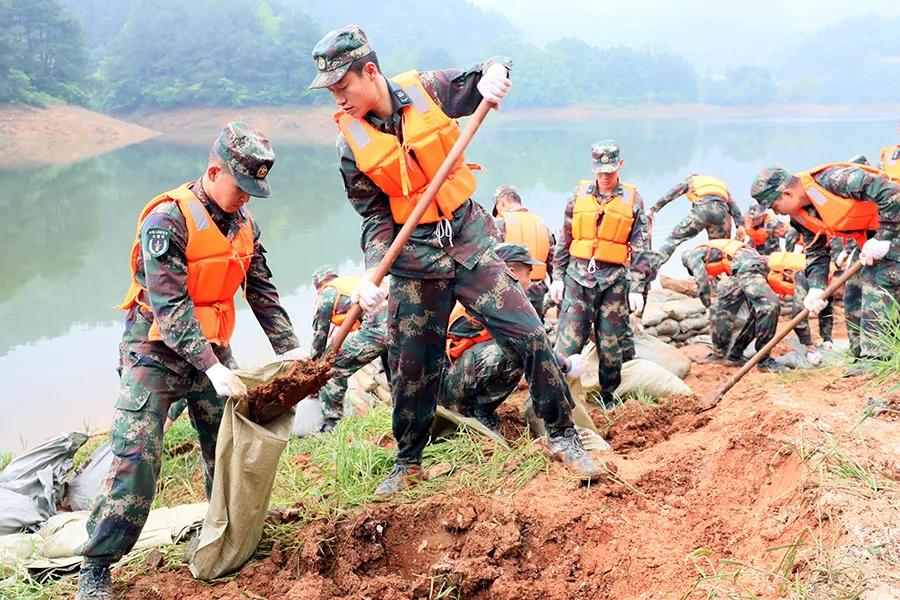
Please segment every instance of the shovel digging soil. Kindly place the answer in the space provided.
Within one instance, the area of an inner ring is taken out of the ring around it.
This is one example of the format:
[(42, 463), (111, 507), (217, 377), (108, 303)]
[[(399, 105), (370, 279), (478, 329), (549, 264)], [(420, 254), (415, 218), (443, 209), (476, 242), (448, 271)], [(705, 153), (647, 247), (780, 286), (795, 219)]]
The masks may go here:
[(248, 402), (250, 419), (259, 424), (264, 424), (285, 413), (304, 398), (317, 393), (329, 379), (335, 356), (335, 352), (329, 352), (319, 360), (303, 359), (295, 360), (287, 372), (252, 390), (249, 394)]

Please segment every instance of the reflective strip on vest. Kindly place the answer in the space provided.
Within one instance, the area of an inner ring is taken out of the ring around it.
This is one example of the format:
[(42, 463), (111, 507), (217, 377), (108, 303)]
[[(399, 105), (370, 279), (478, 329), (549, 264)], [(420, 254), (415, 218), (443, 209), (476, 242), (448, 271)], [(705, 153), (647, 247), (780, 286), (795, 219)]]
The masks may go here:
[(363, 126), (361, 121), (353, 119), (346, 126), (348, 132), (353, 138), (354, 143), (360, 148), (365, 148), (371, 142), (371, 138), (366, 130)]

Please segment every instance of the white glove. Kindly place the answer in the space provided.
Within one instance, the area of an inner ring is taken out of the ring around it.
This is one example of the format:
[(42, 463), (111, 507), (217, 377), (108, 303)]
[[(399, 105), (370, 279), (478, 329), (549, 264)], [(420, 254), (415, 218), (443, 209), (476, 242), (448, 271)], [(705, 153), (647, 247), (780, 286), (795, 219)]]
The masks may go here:
[(205, 371), (205, 373), (213, 385), (216, 392), (219, 396), (230, 397), (241, 396), (246, 395), (248, 391), (246, 386), (237, 375), (227, 367), (221, 363), (217, 363)]
[(495, 104), (499, 109), (499, 103), (507, 94), (512, 84), (508, 77), (508, 72), (505, 66), (499, 63), (494, 63), (487, 70), (477, 84), (477, 89), (484, 99)]
[(813, 366), (819, 366), (821, 362), (822, 357), (821, 353), (816, 349), (808, 350), (806, 356), (809, 363)]
[(639, 312), (643, 310), (644, 306), (644, 302), (643, 295), (639, 293), (633, 292), (628, 293), (628, 298), (629, 310), (632, 312)]
[(835, 265), (840, 269), (845, 268), (847, 260), (849, 256), (845, 248), (839, 254), (835, 261)]
[(566, 373), (567, 377), (574, 379), (580, 379), (586, 369), (587, 362), (581, 354), (574, 354), (567, 357), (567, 360), (569, 364), (569, 368)]
[(382, 287), (376, 285), (371, 281), (370, 277), (367, 273), (363, 277), (352, 294), (351, 298), (353, 302), (358, 302), (363, 311), (368, 312), (380, 306), (387, 299), (387, 290)]
[(563, 281), (556, 280), (552, 283), (550, 287), (550, 298), (552, 303), (559, 305), (562, 301), (564, 293), (564, 285)]
[(297, 347), (293, 349), (286, 352), (281, 356), (281, 360), (284, 361), (301, 360), (309, 357), (306, 351), (300, 347)]
[(818, 288), (810, 288), (808, 293), (803, 303), (805, 308), (809, 310), (811, 314), (818, 315), (827, 306), (828, 301), (821, 298), (821, 297), (825, 290)]
[(821, 347), (828, 351), (832, 351), (834, 350), (834, 346), (832, 341), (830, 340), (824, 340)]
[(890, 249), (891, 243), (889, 240), (878, 240), (873, 238), (866, 241), (862, 247), (860, 253), (860, 261), (867, 266), (871, 266), (874, 262), (883, 258), (887, 254)]

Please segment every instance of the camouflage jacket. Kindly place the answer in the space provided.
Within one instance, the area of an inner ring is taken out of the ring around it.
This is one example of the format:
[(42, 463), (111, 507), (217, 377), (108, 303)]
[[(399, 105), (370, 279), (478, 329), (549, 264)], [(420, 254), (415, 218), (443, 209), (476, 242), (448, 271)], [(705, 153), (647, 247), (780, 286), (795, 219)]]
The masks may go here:
[[(693, 278), (698, 287), (698, 295), (704, 305), (709, 308), (711, 304), (711, 297), (713, 286), (713, 279), (708, 274), (706, 268), (706, 259), (709, 248), (700, 246), (682, 253), (682, 264)], [(765, 277), (768, 273), (768, 257), (760, 254), (757, 250), (750, 247), (745, 247), (738, 251), (732, 261), (732, 275), (738, 277), (758, 274)]]
[[(740, 208), (732, 198), (724, 199), (717, 196), (703, 196), (692, 204), (692, 209), (701, 212), (704, 206), (713, 202), (726, 202), (730, 213), (734, 220), (736, 226), (742, 224), (742, 214)], [(687, 193), (689, 189), (689, 181), (685, 179), (667, 192), (651, 207), (650, 212), (654, 215), (671, 202), (676, 199)]]
[[(878, 207), (879, 227), (875, 234), (876, 239), (891, 240), (891, 248), (884, 260), (900, 261), (900, 186), (885, 178), (874, 175), (855, 166), (827, 168), (815, 176), (816, 182), (827, 190), (841, 197), (874, 202)], [(832, 246), (823, 235), (816, 238), (814, 233), (792, 220), (791, 224), (803, 237), (806, 246), (807, 266), (805, 271), (810, 287), (823, 289), (827, 286), (832, 250)]]
[[(423, 224), (416, 228), (411, 238), (394, 264), (391, 273), (404, 277), (432, 279), (455, 277), (456, 262), (467, 268), (472, 268), (493, 243), (494, 225), (490, 215), (477, 203), (470, 199), (457, 209), (449, 223), (452, 229), (452, 235), (436, 236), (436, 224)], [(354, 209), (363, 217), (361, 243), (367, 269), (375, 266), (384, 256), (400, 226), (395, 224), (390, 209), (388, 196), (366, 175), (359, 170), (352, 151), (343, 136), (339, 134), (337, 144), (341, 172), (347, 196)], [(495, 57), (466, 70), (454, 69), (420, 72), (420, 78), (426, 91), (441, 109), (452, 119), (472, 115), (482, 98), (476, 87), (484, 71), (493, 63), (499, 62), (510, 68), (512, 61), (503, 57)], [(413, 102), (398, 85), (388, 79), (393, 111), (387, 119), (382, 119), (370, 113), (364, 118), (373, 126), (383, 132), (393, 134), (402, 140), (401, 119), (403, 109)]]
[[(547, 273), (551, 280), (553, 279), (553, 263), (554, 249), (556, 242), (556, 237), (548, 227), (550, 234), (550, 245), (546, 257), (531, 257), (537, 260), (544, 262), (547, 268)], [(505, 242), (506, 231), (505, 222), (502, 216), (496, 216), (494, 220), (498, 233), (497, 240), (499, 244)], [(530, 212), (527, 208), (523, 207), (510, 212)]]
[[(600, 285), (605, 287), (628, 274), (626, 266), (600, 262), (596, 262), (596, 272), (589, 273), (590, 260), (570, 256), (570, 247), (572, 240), (572, 222), (574, 207), (578, 191), (576, 190), (570, 197), (566, 204), (564, 220), (558, 236), (553, 259), (554, 279), (561, 280), (567, 274), (580, 285), (590, 288)], [(649, 251), (647, 222), (643, 207), (643, 198), (636, 192), (634, 203), (634, 221), (629, 238), (631, 249), (630, 282), (632, 291), (642, 290), (649, 277), (648, 267), (651, 263), (646, 257)], [(595, 181), (588, 186), (588, 191), (601, 201), (613, 196), (600, 197)], [(621, 184), (616, 193), (620, 196), (623, 192)]]
[[(762, 254), (768, 255), (772, 253), (780, 250), (780, 238), (786, 237), (787, 227), (780, 219), (768, 217), (761, 227), (767, 235), (765, 241), (759, 245), (753, 244), (755, 249)], [(749, 235), (745, 233), (742, 239), (749, 239)], [(748, 223), (745, 221), (742, 226), (746, 230)]]
[[(187, 229), (184, 217), (175, 202), (165, 202), (154, 209), (143, 222), (140, 233), (141, 242), (137, 260), (136, 280), (147, 290), (141, 294), (140, 301), (153, 308), (152, 318), (139, 304), (128, 311), (120, 350), (146, 356), (184, 376), (193, 368), (203, 371), (230, 354), (230, 349), (212, 345), (206, 340), (194, 315), (194, 304), (187, 290), (187, 262), (185, 252), (187, 241)], [(259, 241), (260, 231), (256, 222), (251, 220), (254, 237), (254, 252), (243, 288), (247, 301), (278, 355), (299, 346), (287, 313), (280, 304), (277, 291), (271, 280), (272, 274), (266, 263), (265, 249)], [(250, 216), (244, 209), (232, 214), (226, 213), (208, 198), (199, 182), (194, 182), (190, 188), (203, 203), (219, 230), (230, 239)], [(158, 257), (146, 251), (149, 230), (168, 232), (168, 248)], [(163, 341), (150, 341), (148, 335), (152, 319), (157, 322)]]
[[(327, 348), (328, 338), (333, 325), (331, 319), (336, 301), (338, 305), (337, 314), (345, 314), (352, 305), (348, 297), (339, 298), (338, 291), (329, 287), (323, 289), (318, 296), (316, 310), (313, 321), (313, 336), (310, 356), (314, 359), (320, 358), (325, 352)], [(377, 327), (386, 323), (387, 319), (386, 304), (377, 309), (364, 314), (362, 318), (362, 326), (371, 327)]]

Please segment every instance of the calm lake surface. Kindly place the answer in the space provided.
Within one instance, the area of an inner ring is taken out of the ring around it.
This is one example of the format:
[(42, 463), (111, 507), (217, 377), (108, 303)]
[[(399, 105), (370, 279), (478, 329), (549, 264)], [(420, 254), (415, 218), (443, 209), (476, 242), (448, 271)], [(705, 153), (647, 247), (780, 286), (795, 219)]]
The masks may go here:
[[(0, 297), (0, 448), (18, 452), (62, 431), (85, 428), (104, 429), (110, 424), (118, 387), (117, 352), (124, 314), (114, 308), (128, 286), (128, 258), (138, 212), (148, 199), (203, 173), (209, 140), (201, 139), (193, 146), (178, 145), (157, 139), (68, 166), (0, 172), (0, 206), (6, 217), (0, 225), (2, 255)], [(760, 167), (777, 164), (796, 171), (824, 162), (842, 161), (859, 152), (877, 160), (881, 146), (896, 143), (894, 119), (828, 120), (740, 120), (728, 121), (640, 120), (532, 122), (494, 119), (484, 124), (466, 158), (484, 165), (475, 199), (487, 205), (496, 186), (507, 182), (519, 187), (527, 205), (558, 229), (566, 200), (580, 178), (590, 178), (589, 147), (595, 140), (610, 137), (620, 142), (625, 162), (622, 180), (636, 184), (648, 205), (691, 172), (707, 173), (725, 179), (742, 208), (749, 206), (749, 184)], [(314, 301), (309, 275), (320, 265), (327, 262), (348, 273), (361, 271), (359, 242), (360, 220), (345, 198), (333, 147), (275, 145), (278, 159), (269, 178), (274, 191), (272, 198), (249, 204), (260, 226), (275, 280), (302, 343), (309, 343)], [(241, 311), (233, 343), (235, 356), (244, 367), (273, 359), (272, 349), (245, 303), (239, 300)], [(668, 205), (657, 217), (653, 234), (655, 247), (689, 210), (686, 198)], [(677, 254), (662, 272), (676, 276), (683, 274)]]

